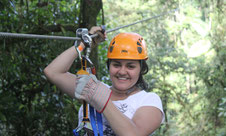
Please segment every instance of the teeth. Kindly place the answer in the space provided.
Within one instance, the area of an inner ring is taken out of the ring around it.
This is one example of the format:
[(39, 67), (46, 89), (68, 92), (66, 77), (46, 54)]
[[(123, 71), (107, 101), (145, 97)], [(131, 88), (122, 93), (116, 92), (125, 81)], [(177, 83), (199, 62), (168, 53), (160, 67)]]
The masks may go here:
[(121, 80), (126, 80), (128, 78), (117, 78)]

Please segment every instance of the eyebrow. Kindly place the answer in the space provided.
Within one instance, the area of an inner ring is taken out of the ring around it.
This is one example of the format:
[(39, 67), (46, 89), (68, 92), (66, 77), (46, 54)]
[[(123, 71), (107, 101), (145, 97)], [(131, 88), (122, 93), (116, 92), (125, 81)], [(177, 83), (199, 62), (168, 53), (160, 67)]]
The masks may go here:
[[(135, 62), (134, 61), (130, 61), (126, 64), (135, 64)], [(120, 63), (119, 61), (115, 60), (114, 60), (111, 62)]]

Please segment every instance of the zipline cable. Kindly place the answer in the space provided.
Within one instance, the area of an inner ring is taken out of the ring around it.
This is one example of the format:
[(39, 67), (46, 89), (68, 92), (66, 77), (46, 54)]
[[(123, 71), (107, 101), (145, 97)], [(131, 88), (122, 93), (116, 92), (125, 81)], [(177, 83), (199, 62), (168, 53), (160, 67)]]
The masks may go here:
[(152, 17), (137, 21), (133, 23), (126, 25), (122, 26), (112, 29), (106, 31), (107, 33), (118, 30), (123, 28), (128, 27), (132, 25), (133, 25), (147, 21), (153, 19), (163, 16), (169, 14), (178, 10), (178, 8), (173, 10), (172, 10), (168, 12), (163, 13), (155, 16), (152, 16)]
[(4, 32), (0, 32), (0, 37), (7, 38), (12, 38), (10, 37), (19, 38), (29, 38), (44, 39), (48, 39), (63, 40), (80, 40), (81, 38), (76, 37), (72, 37), (58, 36), (42, 35), (32, 34), (28, 34), (12, 33)]
[[(74, 37), (58, 36), (42, 35), (32, 34), (28, 34), (12, 33), (4, 32), (0, 32), (0, 37), (7, 38), (12, 38), (10, 37), (17, 38), (30, 38), (43, 39), (47, 39), (64, 40), (80, 40), (82, 39), (78, 37)], [(169, 14), (178, 10), (178, 8), (173, 10), (172, 10), (168, 12), (163, 13), (155, 16), (152, 16), (152, 17), (137, 21), (133, 23), (126, 25), (122, 26), (112, 29), (106, 31), (106, 33), (109, 33), (120, 29), (134, 25), (140, 23), (153, 19)], [(93, 38), (99, 35), (97, 34), (93, 34), (95, 35), (91, 35), (91, 38)]]

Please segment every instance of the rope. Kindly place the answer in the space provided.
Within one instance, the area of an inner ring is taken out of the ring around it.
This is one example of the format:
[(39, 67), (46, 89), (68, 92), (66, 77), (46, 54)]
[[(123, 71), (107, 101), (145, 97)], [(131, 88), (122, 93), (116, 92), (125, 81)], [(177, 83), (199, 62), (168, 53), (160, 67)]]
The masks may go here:
[[(47, 39), (64, 40), (81, 40), (81, 38), (77, 37), (73, 37), (57, 36), (42, 35), (30, 34), (26, 34), (12, 33), (4, 32), (0, 32), (0, 37), (7, 38), (13, 37), (16, 38), (32, 38), (43, 39)], [(109, 33), (120, 29), (134, 25), (140, 23), (153, 19), (169, 14), (178, 10), (178, 8), (173, 10), (172, 10), (168, 12), (163, 13), (155, 16), (152, 16), (152, 17), (137, 21), (133, 23), (126, 25), (122, 26), (112, 29), (106, 31), (106, 33)], [(93, 38), (99, 35), (97, 34), (93, 34), (95, 35), (91, 35), (91, 38)]]

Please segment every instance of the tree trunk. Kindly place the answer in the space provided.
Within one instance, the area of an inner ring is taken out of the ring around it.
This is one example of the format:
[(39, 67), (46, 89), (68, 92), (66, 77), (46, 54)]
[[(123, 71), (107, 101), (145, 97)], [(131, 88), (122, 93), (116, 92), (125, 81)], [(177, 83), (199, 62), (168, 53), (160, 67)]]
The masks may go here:
[[(81, 0), (80, 15), (79, 27), (82, 28), (86, 28), (90, 29), (92, 26), (96, 26), (97, 24), (96, 19), (97, 21), (97, 17), (102, 7), (102, 0)], [(95, 65), (96, 69), (98, 69), (98, 48), (96, 47), (94, 48), (93, 48), (91, 53), (90, 58), (94, 65)]]

